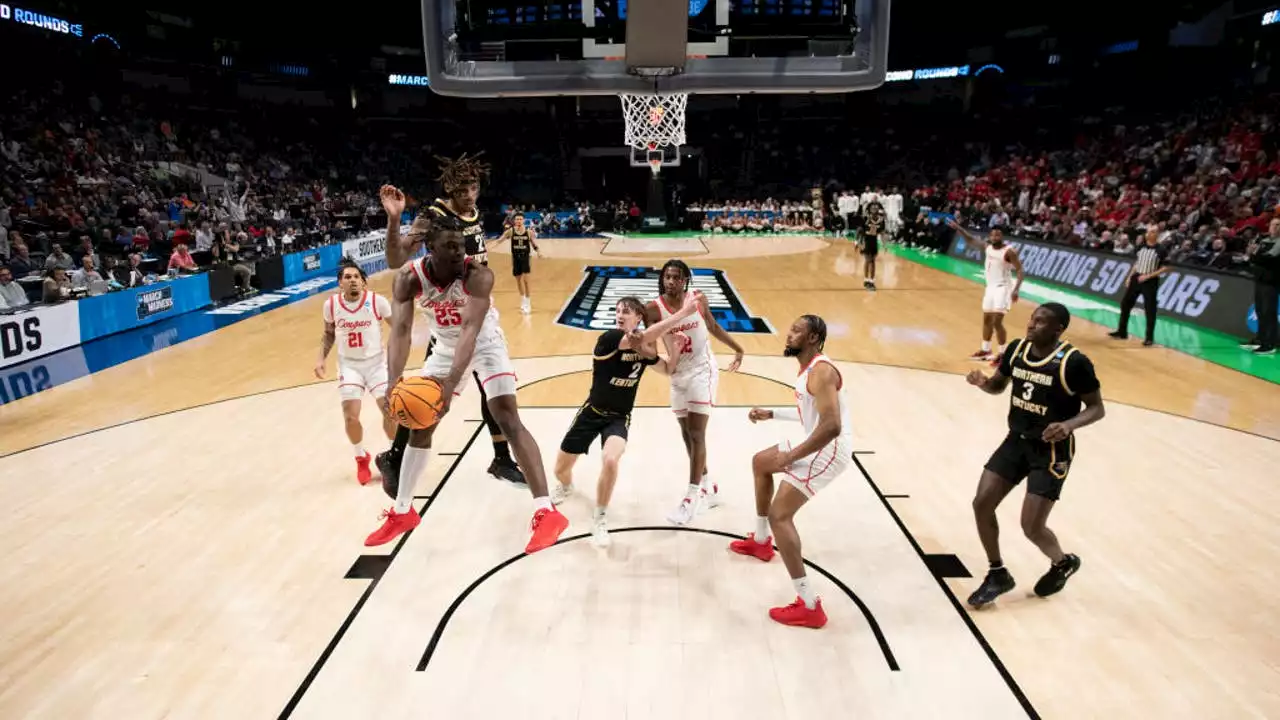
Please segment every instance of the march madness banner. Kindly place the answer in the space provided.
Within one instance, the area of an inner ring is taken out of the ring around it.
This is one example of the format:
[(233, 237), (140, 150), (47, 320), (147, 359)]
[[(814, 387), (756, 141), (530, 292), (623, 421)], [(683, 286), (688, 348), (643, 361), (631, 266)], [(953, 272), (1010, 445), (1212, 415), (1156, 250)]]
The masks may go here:
[[(1175, 265), (1161, 278), (1157, 296), (1160, 314), (1239, 337), (1252, 336), (1256, 327), (1256, 316), (1253, 306), (1254, 281), (1246, 276)], [(1010, 237), (1006, 235), (1006, 242), (1018, 250), (1027, 277), (1061, 287), (1119, 303), (1125, 293), (1125, 282), (1132, 267), (1133, 257)], [(984, 244), (969, 243), (957, 233), (947, 253), (953, 257), (980, 264), (984, 262)], [(1139, 298), (1137, 307), (1143, 307), (1143, 300)]]
[[(583, 280), (557, 317), (558, 324), (577, 329), (601, 331), (615, 327), (615, 308), (618, 300), (626, 296), (635, 296), (645, 303), (658, 298), (660, 268), (645, 267), (590, 266), (585, 268)], [(723, 271), (711, 268), (692, 268), (691, 288), (702, 292), (707, 298), (711, 314), (727, 332), (770, 334), (775, 332), (766, 319), (752, 316)]]

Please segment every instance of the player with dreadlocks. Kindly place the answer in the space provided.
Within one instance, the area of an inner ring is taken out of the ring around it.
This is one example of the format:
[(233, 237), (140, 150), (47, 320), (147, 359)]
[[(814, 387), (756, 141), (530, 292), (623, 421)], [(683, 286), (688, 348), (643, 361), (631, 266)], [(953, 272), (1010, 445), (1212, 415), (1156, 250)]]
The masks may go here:
[[(436, 218), (453, 218), (461, 225), (466, 253), (471, 263), (488, 266), (488, 262), (481, 216), (477, 208), (477, 199), (481, 182), (488, 179), (490, 166), (479, 159), (480, 155), (463, 155), (453, 160), (437, 156), (441, 164), (441, 173), (438, 178), (447, 197), (434, 200), (415, 220), (409, 232), (402, 237), (400, 230), (401, 217), (406, 205), (405, 193), (393, 186), (385, 184), (380, 191), (382, 204), (388, 215), (386, 253), (389, 269), (399, 269), (414, 255), (428, 235), (432, 220)], [(489, 409), (483, 383), (490, 379), (472, 373), (479, 388), (481, 413), (492, 439), (495, 455), (488, 472), (495, 477), (520, 485), (527, 484), (523, 473), (512, 457), (507, 440)], [(376, 464), (383, 478), (383, 488), (391, 497), (395, 497), (401, 462), (410, 438), (410, 430), (400, 427), (390, 449), (376, 457)], [(433, 336), (426, 351), (428, 359), (437, 340)]]
[(651, 327), (679, 312), (689, 292), (693, 292), (698, 301), (698, 312), (662, 335), (671, 371), (671, 407), (677, 417), (690, 462), (689, 482), (685, 496), (668, 518), (673, 524), (686, 525), (693, 520), (702, 507), (713, 508), (720, 504), (717, 485), (706, 477), (706, 428), (715, 403), (719, 371), (710, 345), (710, 335), (734, 350), (735, 356), (727, 371), (737, 371), (743, 358), (743, 349), (718, 323), (711, 314), (706, 296), (690, 289), (692, 274), (687, 264), (674, 258), (663, 266), (659, 279), (659, 297), (645, 306), (645, 325)]

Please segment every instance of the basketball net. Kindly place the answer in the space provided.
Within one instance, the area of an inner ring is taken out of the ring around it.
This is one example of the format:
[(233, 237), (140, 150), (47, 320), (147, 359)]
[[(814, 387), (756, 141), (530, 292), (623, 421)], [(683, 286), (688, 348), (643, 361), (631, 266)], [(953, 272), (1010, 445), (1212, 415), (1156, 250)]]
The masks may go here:
[(625, 94), (620, 94), (625, 122), (625, 145), (644, 150), (650, 146), (682, 145), (686, 144), (685, 127), (685, 115), (688, 93), (642, 94)]

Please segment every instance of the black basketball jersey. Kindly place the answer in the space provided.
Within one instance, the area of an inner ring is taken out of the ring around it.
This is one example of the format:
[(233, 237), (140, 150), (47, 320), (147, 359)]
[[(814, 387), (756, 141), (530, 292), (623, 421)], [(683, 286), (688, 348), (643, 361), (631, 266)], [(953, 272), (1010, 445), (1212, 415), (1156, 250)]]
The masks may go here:
[(444, 199), (437, 198), (427, 209), (437, 216), (446, 216), (455, 218), (461, 223), (466, 253), (473, 261), (484, 265), (488, 265), (484, 233), (480, 214), (477, 209), (471, 216), (462, 216), (452, 210)]
[(877, 236), (880, 234), (884, 224), (885, 218), (883, 207), (877, 202), (873, 202), (867, 207), (863, 233), (869, 236)]
[(526, 256), (530, 253), (531, 247), (529, 232), (527, 228), (522, 232), (518, 232), (513, 229), (511, 239), (511, 249), (513, 254), (518, 255)]
[(640, 380), (646, 367), (658, 363), (657, 357), (651, 359), (643, 357), (634, 349), (623, 349), (619, 347), (626, 333), (620, 329), (610, 329), (600, 335), (594, 351), (592, 381), (588, 403), (599, 411), (618, 414), (629, 414), (633, 409)]
[(999, 372), (1011, 379), (1010, 408), (1008, 418), (1009, 430), (1024, 437), (1039, 439), (1044, 429), (1051, 423), (1069, 420), (1079, 414), (1083, 405), (1081, 396), (1097, 391), (1100, 385), (1091, 362), (1085, 355), (1066, 341), (1061, 341), (1046, 358), (1033, 358), (1031, 343), (1022, 338), (1009, 345), (1001, 359)]

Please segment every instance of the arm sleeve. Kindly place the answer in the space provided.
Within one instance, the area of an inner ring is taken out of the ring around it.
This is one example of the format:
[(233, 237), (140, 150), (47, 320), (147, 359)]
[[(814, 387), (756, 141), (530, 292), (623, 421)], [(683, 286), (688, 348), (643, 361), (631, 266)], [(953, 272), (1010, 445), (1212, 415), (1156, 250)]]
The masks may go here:
[(1100, 383), (1096, 376), (1094, 366), (1089, 358), (1077, 350), (1068, 357), (1064, 374), (1069, 390), (1076, 395), (1083, 395), (1093, 393), (1100, 389)]

